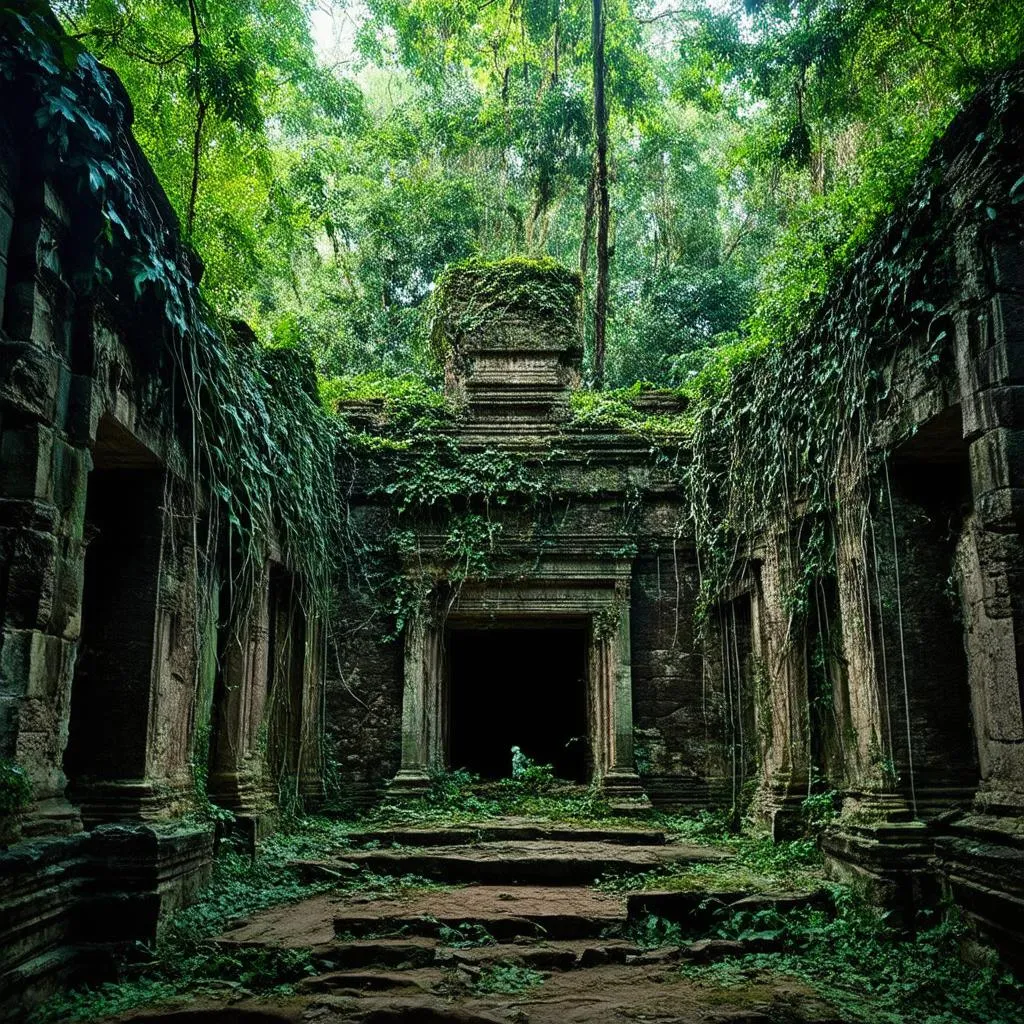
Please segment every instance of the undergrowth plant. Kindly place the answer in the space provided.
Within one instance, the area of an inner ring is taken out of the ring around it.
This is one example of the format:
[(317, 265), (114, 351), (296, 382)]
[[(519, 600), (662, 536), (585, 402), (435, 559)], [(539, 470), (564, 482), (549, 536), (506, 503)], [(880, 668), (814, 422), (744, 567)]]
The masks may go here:
[(514, 995), (524, 993), (542, 984), (547, 976), (541, 972), (530, 968), (512, 964), (497, 964), (484, 967), (473, 983), (472, 988), (479, 994), (505, 994)]
[(751, 912), (723, 911), (715, 929), (722, 938), (768, 940), (778, 945), (779, 952), (753, 954), (708, 965), (686, 965), (680, 969), (685, 977), (719, 987), (746, 984), (766, 974), (795, 976), (810, 984), (849, 1021), (876, 1024), (1014, 1024), (1024, 1021), (1024, 984), (993, 959), (979, 961), (963, 955), (972, 938), (969, 930), (954, 908), (939, 908), (912, 937), (889, 926), (884, 917), (851, 889), (835, 887), (835, 913), (807, 907), (786, 912), (769, 909)]
[(283, 995), (291, 993), (296, 982), (323, 969), (312, 950), (223, 947), (214, 938), (241, 919), (269, 907), (296, 902), (324, 892), (389, 897), (445, 888), (416, 876), (388, 876), (362, 871), (308, 879), (295, 862), (325, 857), (347, 846), (351, 824), (312, 817), (288, 820), (281, 830), (260, 843), (255, 857), (224, 843), (214, 862), (213, 880), (194, 904), (173, 914), (162, 927), (155, 946), (138, 945), (122, 968), (120, 980), (90, 989), (69, 991), (43, 1004), (32, 1018), (32, 1024), (51, 1024), (99, 1019), (140, 1006), (203, 993), (223, 993), (226, 985), (239, 994)]

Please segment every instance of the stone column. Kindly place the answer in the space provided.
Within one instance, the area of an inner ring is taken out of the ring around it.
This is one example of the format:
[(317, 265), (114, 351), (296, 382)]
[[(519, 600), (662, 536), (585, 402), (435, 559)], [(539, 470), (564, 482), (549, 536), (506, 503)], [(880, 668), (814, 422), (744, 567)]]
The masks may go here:
[[(980, 780), (973, 813), (949, 824), (935, 839), (935, 860), (951, 895), (1011, 963), (1024, 964), (1024, 928), (1020, 918), (1024, 897), (1024, 850), (1021, 845), (1021, 821), (1024, 816), (1024, 445), (1024, 262), (1019, 241), (985, 239), (979, 227), (961, 237), (958, 254), (964, 293), (956, 323), (956, 345), (965, 438), (969, 444), (973, 510), (963, 528), (957, 553)], [(989, 223), (984, 231), (999, 230)]]
[(401, 767), (389, 786), (388, 794), (400, 797), (419, 797), (429, 788), (431, 772), (443, 767), (443, 698), (441, 682), (440, 643), (439, 632), (426, 609), (420, 609), (407, 624), (405, 638), (403, 702), (402, 717), (402, 754)]
[(598, 725), (604, 727), (603, 757), (599, 768), (601, 788), (613, 809), (622, 812), (648, 809), (652, 805), (645, 794), (635, 765), (633, 735), (633, 704), (631, 659), (629, 586), (620, 582), (616, 587), (616, 598), (611, 633), (606, 637), (595, 637), (598, 655), (590, 660), (600, 675), (592, 683), (592, 692), (596, 693), (605, 710), (598, 718)]
[(260, 737), (266, 711), (269, 679), (269, 640), (270, 632), (268, 576), (265, 570), (256, 587), (252, 607), (247, 615), (232, 624), (222, 654), (222, 682), (214, 715), (213, 766), (209, 781), (209, 793), (214, 802), (232, 811), (241, 820), (253, 823), (257, 833), (274, 811), (273, 787)]
[(323, 694), (323, 623), (312, 613), (307, 621), (305, 636), (305, 650), (303, 662), (303, 684), (302, 715), (299, 754), (299, 789), (304, 808), (308, 811), (319, 808), (324, 803), (321, 738), (321, 702)]
[(859, 476), (846, 480), (836, 519), (836, 567), (843, 654), (846, 670), (849, 721), (844, 751), (847, 777), (841, 817), (821, 838), (827, 869), (833, 877), (862, 885), (874, 901), (888, 908), (896, 920), (910, 921), (914, 908), (922, 904), (922, 887), (928, 885), (927, 869), (930, 852), (925, 824), (914, 820), (911, 809), (896, 788), (889, 706), (886, 699), (879, 646), (884, 643), (876, 593), (873, 597), (874, 548), (869, 539), (872, 527), (865, 483)]
[(870, 540), (873, 527), (864, 482), (859, 476), (845, 481), (836, 519), (836, 567), (843, 654), (848, 694), (849, 727), (844, 747), (847, 782), (844, 800), (844, 817), (880, 821), (907, 821), (912, 812), (897, 790), (893, 757), (891, 710), (886, 698), (879, 646), (884, 643), (879, 608), (880, 596), (874, 593), (874, 547)]
[(789, 532), (778, 532), (766, 537), (763, 559), (756, 575), (752, 606), (752, 641), (767, 692), (757, 703), (758, 718), (767, 717), (767, 721), (758, 721), (758, 732), (763, 741), (760, 755), (761, 775), (754, 803), (754, 813), (770, 827), (775, 838), (784, 838), (801, 829), (800, 806), (807, 793), (809, 769), (808, 718), (808, 689), (805, 651), (796, 634), (793, 587), (797, 577), (797, 561)]
[(968, 236), (961, 241), (959, 256), (967, 293), (977, 301), (957, 316), (957, 357), (963, 409), (964, 435), (969, 444), (974, 512), (964, 530), (959, 551), (967, 633), (968, 662), (981, 774), (976, 804), (982, 812), (1024, 814), (1024, 702), (1021, 680), (1024, 675), (1024, 396), (1024, 264), (1018, 243)]
[(88, 451), (73, 443), (67, 432), (76, 386), (67, 360), (73, 299), (67, 280), (71, 270), (62, 265), (71, 218), (63, 202), (41, 176), (40, 167), (26, 160), (19, 179), (15, 146), (8, 145), (0, 156), (0, 312), (4, 317), (0, 339), (0, 555), (4, 569), (0, 656), (0, 755), (12, 758), (26, 771), (33, 793), (22, 823), (25, 834), (50, 834), (80, 830), (79, 815), (64, 796), (63, 752), (67, 737), (71, 686), (81, 623), (85, 483), (90, 464)]

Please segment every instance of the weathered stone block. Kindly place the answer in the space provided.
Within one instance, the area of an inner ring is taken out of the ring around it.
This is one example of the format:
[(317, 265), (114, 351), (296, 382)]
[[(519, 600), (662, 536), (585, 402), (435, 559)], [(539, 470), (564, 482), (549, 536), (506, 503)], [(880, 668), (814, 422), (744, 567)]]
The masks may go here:
[(0, 403), (24, 416), (51, 422), (56, 421), (58, 403), (61, 393), (62, 367), (57, 356), (24, 342), (0, 342)]
[(963, 398), (963, 426), (964, 436), (969, 438), (976, 437), (982, 432), (999, 428), (1024, 428), (1024, 385), (1002, 385), (988, 388)]
[(54, 438), (54, 431), (38, 422), (20, 429), (4, 431), (0, 440), (0, 490), (9, 498), (33, 499), (37, 498), (48, 499), (52, 492), (52, 449)]
[(78, 940), (75, 904), (85, 884), (87, 837), (76, 836), (20, 844), (12, 849), (0, 852), (0, 905), (4, 908), (0, 918), (0, 1015), (7, 1013), (17, 1014), (3, 1019), (23, 1019), (24, 1000), (35, 1002), (51, 992), (66, 978), (69, 962), (74, 962), (74, 945)]
[(970, 444), (969, 449), (973, 495), (977, 498), (991, 491), (1020, 486), (1024, 481), (1024, 429), (1010, 429), (1005, 426), (985, 431)]
[(56, 583), (59, 542), (53, 534), (30, 530), (0, 531), (0, 550), (4, 551), (8, 560), (9, 572), (5, 618), (8, 625), (26, 628), (46, 626), (50, 620)]
[(1014, 294), (1019, 297), (1024, 297), (1024, 246), (1018, 241), (996, 240), (989, 249), (993, 280), (999, 291)]
[(165, 916), (191, 901), (211, 877), (215, 827), (211, 825), (184, 825), (112, 824), (98, 826), (91, 834), (92, 871), (98, 896), (82, 905), (81, 912), (93, 918), (93, 939), (107, 941), (130, 940), (153, 941)]
[[(977, 356), (974, 361), (975, 386), (980, 390), (1003, 385), (1024, 385), (1024, 340), (986, 349)], [(1024, 308), (1019, 315), (1024, 319)]]
[(1024, 525), (1024, 488), (1016, 487), (1008, 487), (999, 490), (989, 491), (976, 498), (976, 507), (979, 521), (987, 530), (1008, 532), (1021, 530)]
[(949, 824), (935, 840), (936, 861), (949, 893), (963, 907), (985, 937), (994, 943), (1006, 959), (1019, 970), (1024, 970), (1024, 818), (970, 815)]
[(0, 655), (0, 665), (5, 685), (11, 685), (14, 680), (21, 680), (23, 693), (27, 696), (45, 701), (53, 699), (69, 687), (77, 647), (75, 643), (35, 630), (17, 630), (5, 629), (3, 649)]

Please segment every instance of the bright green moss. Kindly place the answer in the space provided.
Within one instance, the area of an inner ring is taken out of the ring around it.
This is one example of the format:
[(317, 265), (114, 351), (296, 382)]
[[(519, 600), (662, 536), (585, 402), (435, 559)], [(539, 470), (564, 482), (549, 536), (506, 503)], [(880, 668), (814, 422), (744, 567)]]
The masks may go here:
[(578, 273), (549, 258), (512, 257), (497, 261), (471, 259), (449, 266), (438, 280), (432, 300), (433, 322), (431, 340), (435, 355), (442, 359), (450, 344), (488, 322), (509, 316), (536, 318), (569, 335), (573, 342), (583, 345), (580, 332), (582, 280)]

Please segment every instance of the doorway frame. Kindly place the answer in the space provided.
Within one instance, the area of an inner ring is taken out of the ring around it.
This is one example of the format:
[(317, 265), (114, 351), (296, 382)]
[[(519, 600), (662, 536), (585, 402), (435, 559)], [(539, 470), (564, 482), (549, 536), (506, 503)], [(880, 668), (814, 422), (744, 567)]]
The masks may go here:
[(508, 624), (509, 628), (528, 627), (542, 622), (583, 624), (587, 632), (588, 740), (592, 758), (591, 784), (600, 789), (614, 808), (631, 809), (650, 806), (635, 767), (633, 743), (633, 710), (630, 633), (630, 564), (618, 563), (611, 574), (606, 563), (592, 576), (568, 580), (490, 581), (467, 583), (445, 599), (444, 587), (437, 587), (406, 624), (401, 739), (401, 767), (390, 784), (389, 795), (401, 798), (420, 798), (431, 785), (432, 776), (448, 767), (447, 667), (445, 638), (448, 627)]

